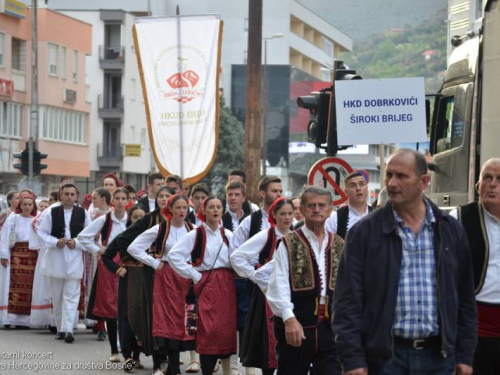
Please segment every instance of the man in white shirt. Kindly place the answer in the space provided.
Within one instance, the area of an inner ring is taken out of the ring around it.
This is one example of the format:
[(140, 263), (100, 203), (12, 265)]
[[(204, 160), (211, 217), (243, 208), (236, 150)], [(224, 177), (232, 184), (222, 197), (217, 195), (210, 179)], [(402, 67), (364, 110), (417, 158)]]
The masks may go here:
[(46, 246), (46, 251), (42, 266), (44, 274), (49, 277), (52, 301), (57, 330), (56, 339), (60, 340), (64, 339), (67, 344), (74, 341), (73, 332), (74, 318), (79, 305), (81, 282), (84, 268), (82, 254), (83, 248), (77, 239), (78, 234), (91, 222), (88, 213), (82, 208), (74, 204), (78, 201), (79, 192), (75, 184), (71, 181), (63, 181), (60, 186), (59, 193), (62, 205), (47, 209), (48, 213), (42, 216), (38, 234)]
[(164, 180), (163, 176), (159, 173), (153, 173), (148, 175), (147, 182), (147, 186), (148, 194), (140, 198), (137, 202), (142, 205), (146, 213), (154, 211), (156, 207), (155, 202), (157, 194), (159, 190), (164, 184)]
[(332, 213), (330, 217), (325, 224), (326, 230), (338, 235), (344, 239), (349, 229), (358, 221), (372, 210), (371, 206), (367, 204), (368, 184), (368, 175), (366, 171), (356, 170), (346, 176), (344, 183), (345, 183), (345, 192), (348, 198), (348, 205), (343, 207)]
[[(238, 227), (235, 231), (231, 244), (232, 249), (236, 249), (250, 238), (261, 231), (269, 228), (270, 224), (268, 221), (268, 211), (273, 202), (281, 196), (283, 191), (280, 177), (274, 176), (265, 176), (259, 183), (258, 187), (260, 196), (262, 201), (262, 208), (248, 216), (244, 220), (240, 222)], [(244, 332), (248, 312), (250, 308), (251, 296), (253, 288), (253, 283), (249, 280), (241, 278), (235, 278), (237, 294), (238, 310), (238, 328), (240, 347)], [(245, 372), (249, 375), (255, 372), (250, 368)]]
[(487, 375), (498, 374), (500, 367), (500, 236), (500, 158), (492, 158), (485, 162), (481, 171), (479, 180), (476, 187), (479, 194), (479, 202), (474, 202), (454, 210), (451, 215), (459, 220), (463, 225), (467, 235), (472, 257), (472, 262), (474, 273), (474, 279), (478, 316), (478, 342), (473, 365), (474, 373)]
[(230, 181), (226, 186), (226, 200), (228, 209), (222, 216), (222, 220), (224, 228), (230, 230), (234, 233), (236, 231), (240, 224), (248, 215), (243, 209), (242, 207), (245, 200), (246, 189), (244, 184), (239, 181)]
[[(227, 183), (234, 181), (240, 182), (244, 185), (246, 191), (246, 173), (241, 170), (232, 170), (228, 175)], [(260, 207), (245, 198), (243, 202), (242, 208), (245, 213), (245, 217), (252, 213), (258, 211)], [(224, 206), (226, 211), (228, 208), (228, 202), (225, 202)]]
[(305, 225), (283, 237), (274, 257), (274, 265), (267, 291), (266, 297), (274, 315), (274, 331), (277, 342), (278, 375), (306, 375), (312, 365), (316, 375), (332, 375), (341, 374), (340, 364), (338, 360), (333, 331), (329, 322), (329, 302), (333, 295), (338, 263), (343, 243), (341, 238), (326, 231), (325, 222), (332, 211), (332, 198), (328, 190), (320, 187), (309, 186), (300, 195), (300, 209), (305, 219)]

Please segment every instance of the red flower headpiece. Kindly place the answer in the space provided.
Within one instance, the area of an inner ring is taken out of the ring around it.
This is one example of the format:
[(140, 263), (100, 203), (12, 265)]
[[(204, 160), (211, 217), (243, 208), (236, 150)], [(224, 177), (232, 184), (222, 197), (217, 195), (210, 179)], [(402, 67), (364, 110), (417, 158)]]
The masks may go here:
[(38, 210), (36, 204), (36, 200), (35, 196), (29, 193), (22, 193), (20, 197), (16, 208), (15, 211), (16, 214), (21, 214), (22, 212), (22, 207), (21, 209), (22, 201), (25, 199), (31, 199), (33, 203), (33, 208), (31, 212), (30, 211), (30, 216), (36, 217)]
[(288, 198), (282, 197), (280, 197), (273, 202), (269, 209), (268, 214), (268, 221), (271, 225), (271, 227), (275, 227), (277, 223), (275, 218), (273, 215), (275, 208), (279, 202), (284, 200)]

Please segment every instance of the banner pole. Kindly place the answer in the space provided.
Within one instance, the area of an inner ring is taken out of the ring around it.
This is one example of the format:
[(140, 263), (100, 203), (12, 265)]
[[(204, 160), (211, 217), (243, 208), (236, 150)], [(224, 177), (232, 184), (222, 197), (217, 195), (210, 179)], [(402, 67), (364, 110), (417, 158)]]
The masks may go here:
[[(183, 58), (181, 54), (181, 30), (179, 10), (179, 6), (177, 4), (176, 11), (177, 33), (177, 45), (178, 57), (177, 62), (178, 71), (181, 75), (183, 71)], [(179, 149), (180, 155), (180, 176), (183, 180), (185, 175), (184, 172), (184, 167), (183, 146), (184, 142), (183, 137), (183, 119), (179, 115), (179, 137), (180, 145)], [(181, 113), (183, 104), (180, 100), (178, 106), (179, 107), (178, 112)], [(182, 98), (182, 87), (178, 88), (179, 93), (179, 97)]]

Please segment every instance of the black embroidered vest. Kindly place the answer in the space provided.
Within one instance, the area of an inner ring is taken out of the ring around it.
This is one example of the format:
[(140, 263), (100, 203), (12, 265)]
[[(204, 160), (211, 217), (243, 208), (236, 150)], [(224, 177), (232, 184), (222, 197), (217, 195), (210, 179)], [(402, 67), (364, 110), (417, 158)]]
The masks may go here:
[[(64, 238), (65, 234), (65, 226), (64, 209), (62, 205), (51, 209), (52, 226), (51, 235), (59, 239)], [(85, 221), (85, 211), (82, 207), (74, 206), (73, 209), (69, 225), (70, 225), (70, 234), (72, 239), (76, 238), (80, 232), (84, 229)]]
[(256, 234), (260, 232), (262, 230), (262, 226), (263, 214), (261, 209), (259, 209), (259, 210), (251, 214), (251, 219), (249, 235), (248, 239), (252, 237)]
[(278, 239), (274, 228), (270, 228), (268, 231), (267, 239), (265, 244), (259, 253), (258, 262), (258, 267), (260, 267), (272, 260), (274, 253), (277, 247)]
[[(238, 228), (234, 228), (231, 214), (230, 214), (229, 210), (222, 215), (221, 220), (222, 218), (222, 223), (224, 228), (233, 232)], [(240, 220), (239, 218), (239, 223), (240, 223), (249, 215), (244, 211), (243, 210), (243, 215)]]
[(458, 207), (458, 218), (465, 230), (471, 251), (473, 270), (474, 274), (475, 294), (479, 293), (483, 286), (486, 275), (489, 258), (489, 243), (484, 218), (484, 209), (481, 203), (477, 202), (474, 202), (464, 206)]
[(101, 236), (100, 234), (102, 246), (106, 247), (107, 246), (109, 241), (109, 237), (111, 233), (113, 225), (113, 222), (111, 216), (111, 212), (106, 213), (106, 218), (103, 226), (101, 230)]
[[(203, 262), (205, 253), (206, 245), (206, 240), (207, 236), (205, 227), (202, 225), (196, 229), (196, 236), (195, 243), (191, 252), (191, 263), (193, 267), (199, 267)], [(229, 241), (227, 238), (223, 227), (221, 227), (220, 230), (222, 238), (225, 244), (229, 247)]]
[[(159, 224), (159, 229), (157, 237), (155, 243), (154, 251), (151, 251), (148, 253), (158, 259), (162, 258), (165, 249), (165, 245), (169, 235), (171, 226), (171, 221), (166, 221)], [(188, 222), (184, 222), (187, 232), (189, 232), (194, 229), (193, 223)]]
[[(291, 301), (294, 305), (294, 313), (297, 319), (304, 328), (311, 328), (318, 325), (318, 312), (321, 294), (321, 280), (317, 261), (311, 245), (306, 237), (301, 230), (296, 230), (286, 235), (282, 239), (285, 244), (288, 253), (289, 265), (289, 279), (291, 295)], [(327, 264), (325, 277), (327, 284), (327, 304), (332, 299), (343, 241), (339, 236), (328, 233), (328, 243), (325, 250), (326, 266)], [(275, 317), (275, 323), (282, 326), (283, 323), (281, 319)], [(326, 312), (331, 309), (326, 305)]]
[[(348, 231), (349, 217), (349, 205), (342, 207), (336, 211), (337, 213), (337, 230), (336, 234), (340, 236), (344, 240), (346, 236)], [(368, 212), (371, 212), (373, 209), (369, 204), (368, 207)]]

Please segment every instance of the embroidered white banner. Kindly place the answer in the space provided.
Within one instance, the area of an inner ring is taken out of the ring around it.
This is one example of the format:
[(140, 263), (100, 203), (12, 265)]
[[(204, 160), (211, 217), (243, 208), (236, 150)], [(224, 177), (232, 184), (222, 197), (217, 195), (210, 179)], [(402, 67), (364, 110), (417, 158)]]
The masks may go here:
[(145, 103), (150, 142), (157, 165), (163, 175), (175, 174), (181, 176), (187, 184), (196, 183), (208, 173), (216, 157), (219, 122), (219, 73), (223, 23), (217, 15), (203, 15), (199, 16), (182, 16), (153, 18), (136, 18), (133, 30), (134, 39)]

